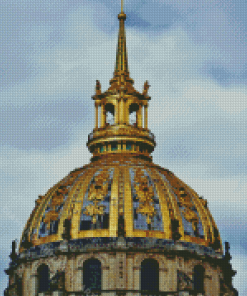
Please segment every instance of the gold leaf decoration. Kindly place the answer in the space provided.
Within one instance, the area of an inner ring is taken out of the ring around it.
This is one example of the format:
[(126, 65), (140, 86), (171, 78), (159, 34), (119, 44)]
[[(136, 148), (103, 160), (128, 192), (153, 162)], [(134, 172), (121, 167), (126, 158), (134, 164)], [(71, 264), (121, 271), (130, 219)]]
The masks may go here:
[(192, 223), (192, 225), (193, 231), (197, 231), (197, 226), (199, 222), (199, 218), (197, 214), (193, 209), (194, 206), (193, 205), (191, 198), (187, 193), (183, 187), (180, 187), (179, 190), (179, 195), (178, 193), (179, 200), (181, 204), (185, 209), (182, 212), (184, 216), (184, 217), (187, 221)]
[(136, 184), (134, 186), (136, 191), (137, 197), (139, 200), (139, 206), (136, 212), (141, 214), (146, 215), (146, 220), (147, 224), (151, 224), (151, 218), (156, 215), (156, 211), (153, 205), (153, 200), (154, 192), (153, 187), (148, 185), (148, 181), (146, 177), (141, 169), (137, 169), (136, 172), (135, 176), (135, 180)]
[(55, 195), (53, 198), (51, 203), (52, 207), (58, 206), (62, 203), (64, 199), (63, 195)]
[(196, 213), (192, 210), (188, 208), (186, 208), (186, 209), (182, 211), (184, 216), (186, 220), (191, 222), (196, 221), (197, 223), (199, 219)]
[(49, 211), (46, 215), (44, 219), (44, 223), (48, 224), (47, 225), (47, 228), (49, 231), (50, 227), (50, 222), (55, 221), (58, 219), (58, 213), (54, 211), (56, 210), (50, 210), (52, 211)]
[(103, 169), (98, 175), (94, 177), (94, 182), (91, 183), (88, 195), (88, 200), (94, 203), (85, 207), (85, 209), (84, 214), (85, 214), (92, 217), (92, 221), (94, 225), (95, 224), (97, 219), (96, 218), (97, 215), (103, 215), (104, 213), (105, 206), (103, 205), (99, 205), (98, 203), (104, 200), (104, 199), (108, 192), (108, 187), (109, 173), (107, 169)]
[(68, 189), (64, 186), (60, 186), (55, 193), (55, 194), (52, 199), (50, 204), (51, 210), (45, 214), (43, 221), (47, 226), (48, 231), (50, 228), (50, 224), (53, 220), (54, 221), (58, 220), (59, 216), (59, 212), (56, 211), (56, 207), (60, 206), (64, 201), (64, 195), (68, 193)]
[(184, 217), (188, 222), (192, 223), (192, 227), (194, 232), (197, 232), (198, 228), (199, 218), (197, 214), (194, 210), (193, 211), (194, 207), (190, 194), (187, 192), (187, 188), (182, 187), (180, 181), (172, 176), (171, 176), (167, 174), (166, 176), (169, 180), (169, 181), (172, 186), (174, 192), (177, 196), (179, 200), (180, 205), (184, 207), (185, 208), (182, 212)]

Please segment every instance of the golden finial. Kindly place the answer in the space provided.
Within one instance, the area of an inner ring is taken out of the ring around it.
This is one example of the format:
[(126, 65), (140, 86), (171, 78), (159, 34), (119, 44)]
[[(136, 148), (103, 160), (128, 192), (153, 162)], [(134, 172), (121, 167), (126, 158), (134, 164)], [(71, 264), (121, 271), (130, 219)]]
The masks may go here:
[(119, 29), (118, 44), (116, 62), (115, 73), (114, 77), (117, 73), (128, 73), (127, 53), (126, 46), (126, 40), (124, 23), (126, 16), (124, 12), (123, 11), (123, 6), (124, 2), (125, 1), (121, 0), (121, 11), (119, 15), (118, 14), (119, 24)]

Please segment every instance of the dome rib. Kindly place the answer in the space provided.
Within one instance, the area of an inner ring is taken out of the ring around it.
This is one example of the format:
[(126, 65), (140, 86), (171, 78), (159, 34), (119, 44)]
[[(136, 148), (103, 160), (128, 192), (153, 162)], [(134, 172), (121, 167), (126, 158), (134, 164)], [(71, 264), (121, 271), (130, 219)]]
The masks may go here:
[[(153, 180), (157, 180), (157, 182), (155, 184), (157, 188), (158, 193), (160, 197), (160, 201), (162, 216), (163, 221), (164, 225), (164, 232), (167, 238), (170, 239), (172, 238), (171, 228), (171, 224), (169, 214), (169, 210), (168, 205), (165, 194), (165, 191), (162, 185), (164, 185), (162, 181), (162, 179), (159, 175), (157, 171), (148, 169), (148, 170), (153, 178)], [(167, 223), (164, 222), (166, 221)]]
[(119, 207), (119, 169), (117, 166), (114, 171), (114, 174), (112, 184), (110, 200), (109, 219), (109, 234), (112, 238), (113, 237), (117, 236), (117, 232), (118, 228), (117, 227), (118, 223)]

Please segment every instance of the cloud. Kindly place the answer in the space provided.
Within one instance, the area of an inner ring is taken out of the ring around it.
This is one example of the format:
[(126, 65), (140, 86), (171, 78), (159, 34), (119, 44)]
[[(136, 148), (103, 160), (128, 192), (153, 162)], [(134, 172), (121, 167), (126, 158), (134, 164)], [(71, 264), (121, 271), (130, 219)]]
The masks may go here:
[(246, 295), (247, 292), (246, 285), (245, 281), (247, 273), (246, 269), (246, 265), (247, 257), (246, 255), (243, 256), (244, 249), (240, 248), (236, 251), (231, 251), (232, 257), (232, 261), (233, 269), (237, 271), (237, 275), (233, 278), (233, 283), (234, 287), (238, 287), (239, 296), (240, 295)]
[[(130, 75), (135, 81), (136, 90), (142, 91), (144, 80), (149, 80), (152, 99), (149, 105), (149, 127), (156, 136), (158, 145), (154, 153), (154, 162), (168, 168), (208, 200), (210, 209), (216, 221), (223, 239), (231, 241), (233, 258), (235, 250), (239, 250), (234, 263), (239, 270), (234, 283), (245, 296), (244, 268), (242, 262), (246, 262), (246, 243), (243, 238), (246, 224), (246, 207), (245, 202), (247, 161), (246, 156), (247, 105), (246, 78), (246, 24), (245, 15), (246, 3), (235, 1), (156, 0), (144, 1), (125, 1), (125, 9), (127, 13), (126, 30)], [(9, 228), (13, 231), (4, 234), (0, 245), (8, 257), (12, 239), (19, 238), (38, 195), (44, 193), (72, 170), (89, 162), (90, 155), (85, 146), (88, 133), (94, 128), (94, 107), (91, 98), (95, 89), (95, 80), (100, 79), (103, 91), (107, 89), (114, 70), (118, 28), (117, 14), (120, 10), (120, 4), (113, 0), (95, 1), (23, 1), (16, 7), (16, 1), (9, 1), (0, 7), (2, 27), (0, 52), (2, 56), (0, 78), (1, 87), (0, 98), (0, 164), (1, 168), (0, 181), (3, 196), (0, 200), (1, 216), (1, 229)]]

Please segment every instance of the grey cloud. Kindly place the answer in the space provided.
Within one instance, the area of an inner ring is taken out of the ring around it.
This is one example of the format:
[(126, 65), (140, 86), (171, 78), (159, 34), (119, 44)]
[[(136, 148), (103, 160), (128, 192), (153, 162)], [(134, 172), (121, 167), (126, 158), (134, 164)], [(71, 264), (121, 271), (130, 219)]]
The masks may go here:
[(158, 149), (159, 155), (166, 159), (169, 164), (180, 162), (189, 165), (195, 164), (199, 161), (202, 166), (204, 163), (211, 168), (208, 173), (216, 177), (221, 178), (228, 176), (238, 175), (247, 173), (247, 156), (245, 152), (247, 141), (246, 131), (247, 129), (247, 123), (245, 117), (247, 112), (242, 112), (241, 116), (235, 117), (228, 117), (222, 113), (216, 117), (210, 116), (202, 116), (200, 119), (194, 112), (190, 115), (195, 117), (187, 126), (185, 117), (179, 118), (175, 116), (172, 120), (168, 121), (165, 126), (159, 126), (159, 136)]
[[(73, 127), (83, 121), (86, 124), (89, 119), (89, 113), (81, 97), (68, 97), (66, 98), (61, 98), (54, 101), (50, 101), (35, 104), (35, 99), (33, 105), (25, 105), (21, 107), (15, 107), (8, 105), (1, 109), (0, 114), (0, 127), (1, 125), (0, 140), (2, 145), (10, 145), (17, 148), (30, 150), (28, 149), (49, 150), (58, 147), (67, 143), (72, 139)], [(90, 126), (87, 130), (90, 132)]]

